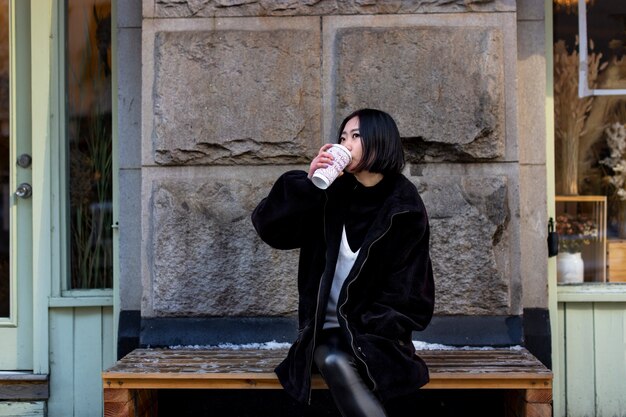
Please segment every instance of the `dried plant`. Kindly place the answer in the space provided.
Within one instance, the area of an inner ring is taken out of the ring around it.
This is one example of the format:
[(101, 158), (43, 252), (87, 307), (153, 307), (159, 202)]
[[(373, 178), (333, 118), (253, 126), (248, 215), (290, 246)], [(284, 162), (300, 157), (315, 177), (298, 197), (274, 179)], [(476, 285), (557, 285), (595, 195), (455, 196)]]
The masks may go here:
[[(560, 152), (557, 152), (557, 168), (561, 168), (558, 178), (561, 182), (557, 190), (559, 194), (574, 195), (578, 194), (578, 166), (580, 158), (580, 146), (579, 139), (585, 131), (585, 122), (593, 103), (594, 97), (578, 98), (578, 79), (579, 57), (577, 50), (568, 53), (566, 44), (562, 39), (554, 44), (554, 96), (555, 118), (555, 136), (557, 145)], [(595, 88), (599, 73), (606, 68), (607, 63), (601, 63), (602, 54), (593, 52), (594, 46), (590, 40), (590, 52), (588, 58), (588, 81), (590, 88)]]
[(599, 163), (609, 168), (609, 175), (605, 175), (605, 180), (612, 190), (612, 194), (622, 201), (626, 200), (626, 130), (623, 124), (619, 123), (614, 123), (605, 129), (606, 141), (610, 152), (609, 156), (599, 161)]

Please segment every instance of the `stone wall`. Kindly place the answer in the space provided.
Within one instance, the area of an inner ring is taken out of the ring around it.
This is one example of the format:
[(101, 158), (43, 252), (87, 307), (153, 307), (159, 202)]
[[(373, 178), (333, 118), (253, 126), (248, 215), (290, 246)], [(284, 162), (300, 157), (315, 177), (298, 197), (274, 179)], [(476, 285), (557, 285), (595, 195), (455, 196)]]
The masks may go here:
[[(148, 318), (171, 317), (288, 317), (295, 314), (297, 251), (274, 251), (258, 239), (250, 222), (250, 213), (282, 171), (306, 168), (321, 145), (333, 139), (339, 121), (354, 109), (368, 106), (387, 110), (398, 122), (409, 162), (405, 173), (417, 186), (430, 213), (432, 254), (437, 290), (437, 315), (496, 316), (520, 315), (526, 306), (547, 308), (545, 270), (524, 266), (533, 279), (521, 277), (523, 251), (545, 241), (542, 228), (523, 241), (520, 216), (534, 200), (520, 201), (520, 184), (528, 184), (526, 165), (520, 160), (522, 131), (533, 121), (520, 116), (519, 92), (518, 12), (514, 0), (400, 1), (144, 0), (142, 25), (141, 150), (141, 316)], [(535, 298), (523, 299), (525, 282), (534, 290)], [(522, 63), (522, 69), (544, 71), (543, 61), (532, 67)], [(540, 213), (534, 211), (532, 223), (541, 224)], [(539, 50), (535, 42), (525, 50)]]

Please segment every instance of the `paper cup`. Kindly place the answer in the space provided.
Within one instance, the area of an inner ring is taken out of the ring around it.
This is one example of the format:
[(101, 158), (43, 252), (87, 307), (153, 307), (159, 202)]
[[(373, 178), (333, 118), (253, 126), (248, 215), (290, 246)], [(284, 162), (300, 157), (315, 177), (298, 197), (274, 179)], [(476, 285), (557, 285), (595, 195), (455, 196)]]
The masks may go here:
[(340, 174), (351, 161), (351, 152), (344, 146), (339, 144), (335, 144), (326, 151), (333, 155), (334, 159), (331, 165), (325, 168), (321, 168), (315, 171), (312, 177), (312, 181), (319, 189), (327, 189), (330, 185)]

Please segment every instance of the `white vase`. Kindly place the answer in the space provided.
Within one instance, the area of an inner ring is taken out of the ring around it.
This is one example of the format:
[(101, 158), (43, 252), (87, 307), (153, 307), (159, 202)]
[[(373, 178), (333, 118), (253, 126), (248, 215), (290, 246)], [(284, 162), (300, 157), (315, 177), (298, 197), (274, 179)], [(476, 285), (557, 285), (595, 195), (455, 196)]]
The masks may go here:
[(557, 281), (560, 283), (582, 283), (584, 280), (584, 262), (580, 252), (576, 253), (570, 253), (564, 252), (557, 255)]

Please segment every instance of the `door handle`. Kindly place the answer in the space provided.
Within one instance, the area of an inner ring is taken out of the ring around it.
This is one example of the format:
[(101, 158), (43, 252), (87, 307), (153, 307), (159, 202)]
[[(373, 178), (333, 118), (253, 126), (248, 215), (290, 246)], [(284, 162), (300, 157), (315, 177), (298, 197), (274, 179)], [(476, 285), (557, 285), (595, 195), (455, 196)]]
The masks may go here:
[(26, 183), (21, 183), (17, 188), (15, 192), (15, 196), (25, 199), (30, 198), (32, 195), (32, 187), (30, 184)]

